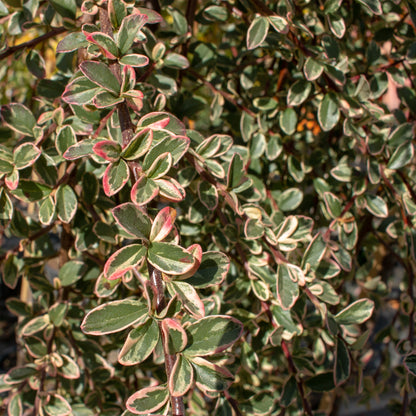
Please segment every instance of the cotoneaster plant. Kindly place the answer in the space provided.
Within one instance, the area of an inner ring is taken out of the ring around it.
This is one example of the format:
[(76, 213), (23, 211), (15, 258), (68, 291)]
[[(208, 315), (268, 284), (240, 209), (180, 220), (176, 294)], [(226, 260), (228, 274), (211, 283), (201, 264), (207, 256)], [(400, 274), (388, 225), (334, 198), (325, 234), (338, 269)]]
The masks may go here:
[(416, 5), (411, 0), (403, 2), (371, 0), (281, 1), (156, 1), (0, 0), (1, 49), (0, 90), (0, 219), (3, 236), (0, 254), (3, 284), (20, 291), (6, 301), (7, 308), (19, 318), (15, 327), (18, 350), (17, 364), (0, 375), (0, 409), (9, 416), (254, 415), (335, 415), (341, 403), (355, 397), (371, 406), (375, 397), (387, 392), (394, 397), (389, 406), (395, 415), (416, 414), (414, 321), (416, 177), (414, 156), (415, 110)]

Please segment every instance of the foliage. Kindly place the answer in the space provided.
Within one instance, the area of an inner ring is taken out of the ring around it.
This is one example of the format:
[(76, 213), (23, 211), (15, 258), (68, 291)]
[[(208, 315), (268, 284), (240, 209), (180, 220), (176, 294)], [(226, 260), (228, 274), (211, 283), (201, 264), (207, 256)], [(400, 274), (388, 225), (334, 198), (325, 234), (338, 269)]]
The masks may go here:
[(275, 1), (87, 0), (0, 0), (1, 40), (0, 220), (5, 244), (0, 252), (4, 285), (22, 290), (22, 297), (7, 299), (8, 309), (19, 317), (16, 332), (21, 354), (17, 366), (0, 376), (1, 410), (11, 416), (26, 415), (253, 415), (335, 414), (341, 398), (358, 395), (365, 404), (392, 387), (401, 395), (390, 404), (394, 414), (416, 414), (415, 381), (414, 299), (416, 262), (415, 77), (416, 53), (416, 4), (412, 1), (375, 0)]

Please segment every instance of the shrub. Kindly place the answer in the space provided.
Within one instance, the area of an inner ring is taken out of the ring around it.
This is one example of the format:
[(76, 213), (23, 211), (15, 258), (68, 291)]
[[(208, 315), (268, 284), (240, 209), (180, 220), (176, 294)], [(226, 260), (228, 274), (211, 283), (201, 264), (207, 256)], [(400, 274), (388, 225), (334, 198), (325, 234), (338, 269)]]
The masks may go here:
[(1, 138), (0, 153), (0, 219), (4, 236), (1, 254), (3, 284), (20, 290), (21, 296), (7, 299), (7, 308), (19, 318), (16, 328), (19, 351), (18, 364), (0, 377), (2, 411), (11, 416), (24, 415), (261, 415), (336, 414), (341, 399), (357, 395), (364, 404), (392, 389), (398, 394), (389, 406), (395, 414), (416, 414), (414, 325), (416, 176), (414, 156), (415, 113), (416, 9), (415, 1), (342, 0), (262, 2), (258, 0), (208, 1), (154, 0), (150, 1), (0, 0), (2, 48), (0, 55)]

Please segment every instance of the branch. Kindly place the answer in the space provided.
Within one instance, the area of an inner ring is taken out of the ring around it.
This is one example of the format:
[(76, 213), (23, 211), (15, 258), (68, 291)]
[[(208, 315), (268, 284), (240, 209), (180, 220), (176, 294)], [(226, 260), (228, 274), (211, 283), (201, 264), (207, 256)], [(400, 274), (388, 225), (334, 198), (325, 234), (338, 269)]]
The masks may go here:
[(12, 47), (8, 47), (4, 52), (0, 54), (0, 60), (2, 60), (13, 54), (18, 51), (27, 48), (32, 48), (38, 44), (42, 42), (59, 34), (64, 33), (67, 29), (64, 27), (60, 27), (56, 28), (53, 28), (51, 31), (31, 40)]

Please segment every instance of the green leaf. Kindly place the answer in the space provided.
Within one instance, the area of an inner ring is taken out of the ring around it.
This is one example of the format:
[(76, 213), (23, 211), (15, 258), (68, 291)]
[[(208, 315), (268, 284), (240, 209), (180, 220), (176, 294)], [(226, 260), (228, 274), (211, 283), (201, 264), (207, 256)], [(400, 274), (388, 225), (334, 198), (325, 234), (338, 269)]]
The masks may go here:
[(195, 380), (199, 388), (203, 390), (208, 392), (217, 391), (222, 391), (228, 389), (229, 385), (233, 378), (232, 375), (225, 367), (217, 365), (206, 360), (200, 357), (193, 357), (191, 362), (194, 368), (194, 374)]
[(98, 32), (94, 32), (86, 35), (86, 40), (98, 46), (100, 50), (106, 58), (113, 60), (119, 56), (119, 51), (117, 46), (114, 40), (108, 35), (104, 33)]
[(132, 244), (127, 246), (120, 249), (112, 254), (105, 264), (104, 269), (104, 273), (107, 279), (111, 280), (116, 279), (124, 274), (129, 270), (135, 267), (142, 261), (146, 254), (146, 247), (139, 244)]
[(304, 72), (305, 76), (308, 81), (313, 81), (319, 78), (322, 73), (324, 69), (324, 67), (321, 63), (310, 57), (308, 57), (305, 62), (304, 67)]
[(70, 18), (68, 19), (74, 20), (76, 16), (77, 5), (75, 0), (49, 0), (51, 5), (56, 11), (60, 15), (65, 18)]
[(328, 21), (331, 31), (337, 38), (341, 39), (344, 35), (346, 31), (346, 27), (344, 19), (339, 15), (331, 14), (329, 15), (328, 16)]
[(156, 158), (152, 164), (146, 171), (146, 176), (151, 179), (157, 179), (161, 178), (167, 174), (171, 168), (173, 160), (172, 155), (168, 152), (163, 153)]
[(7, 406), (7, 415), (10, 416), (19, 416), (23, 414), (23, 407), (22, 398), (21, 394), (16, 393), (11, 396)]
[(283, 387), (282, 395), (279, 404), (282, 406), (287, 407), (297, 398), (298, 392), (297, 384), (295, 376), (291, 376), (285, 383)]
[(289, 188), (280, 194), (276, 199), (279, 209), (284, 212), (295, 210), (301, 203), (303, 199), (303, 193), (300, 189), (296, 188)]
[(17, 285), (19, 276), (19, 265), (17, 257), (9, 251), (6, 258), (3, 262), (3, 281), (6, 286), (12, 289), (15, 289)]
[(109, 196), (115, 195), (118, 192), (123, 188), (129, 179), (130, 174), (128, 165), (128, 163), (121, 159), (116, 162), (109, 164), (104, 173), (103, 180), (103, 188), (106, 195)]
[(45, 315), (38, 316), (32, 319), (24, 325), (21, 332), (23, 336), (27, 336), (32, 335), (41, 331), (45, 329), (50, 322), (49, 317), (46, 313)]
[(218, 193), (217, 188), (213, 185), (206, 181), (201, 181), (198, 185), (198, 195), (202, 203), (207, 209), (211, 210), (215, 210), (218, 204)]
[(90, 81), (87, 77), (81, 76), (68, 83), (62, 95), (62, 99), (69, 104), (81, 105), (90, 103), (97, 94), (102, 88)]
[(404, 360), (404, 363), (406, 370), (414, 376), (416, 376), (416, 354), (412, 353), (408, 355), (407, 355)]
[(85, 263), (77, 260), (71, 260), (67, 262), (60, 268), (58, 276), (60, 280), (63, 287), (69, 286), (73, 284), (82, 278), (85, 273), (87, 268)]
[(41, 402), (42, 409), (46, 415), (51, 416), (69, 416), (72, 410), (70, 405), (66, 399), (62, 396), (58, 394), (48, 394)]
[(150, 128), (146, 128), (141, 130), (133, 136), (129, 143), (123, 150), (121, 156), (126, 160), (134, 160), (144, 155), (149, 149), (151, 145), (153, 138), (153, 132)]
[(64, 321), (66, 315), (68, 310), (68, 302), (62, 303), (57, 302), (49, 308), (48, 312), (50, 320), (51, 323), (56, 327), (57, 327), (61, 326)]
[(307, 264), (313, 270), (317, 269), (321, 261), (324, 256), (326, 249), (326, 244), (321, 234), (319, 233), (314, 236), (314, 237), (308, 246), (304, 254), (301, 265), (301, 268), (304, 269), (308, 267)]
[(241, 183), (244, 176), (244, 163), (242, 158), (240, 154), (234, 153), (229, 165), (227, 176), (227, 188), (232, 189), (238, 187)]
[(141, 363), (153, 352), (159, 340), (159, 329), (157, 321), (151, 318), (139, 325), (130, 332), (119, 354), (118, 359), (119, 363), (126, 366), (129, 366)]
[(183, 396), (189, 389), (193, 383), (194, 379), (194, 373), (192, 365), (182, 354), (179, 354), (174, 365), (170, 376), (168, 385), (169, 389), (171, 395), (175, 397)]
[(388, 215), (388, 207), (386, 202), (380, 196), (369, 194), (365, 194), (365, 198), (367, 202), (367, 203), (366, 207), (369, 212), (376, 216), (380, 218), (386, 218)]
[(268, 16), (268, 18), (269, 22), (276, 31), (282, 34), (287, 34), (289, 31), (289, 26), (287, 20), (280, 16), (274, 15), (272, 16)]
[(149, 179), (145, 176), (142, 176), (133, 186), (131, 190), (131, 200), (136, 204), (140, 206), (148, 203), (152, 200), (158, 195), (159, 191), (159, 187), (156, 181)]
[(343, 325), (360, 324), (364, 322), (370, 318), (373, 312), (374, 308), (374, 301), (367, 299), (361, 299), (356, 301), (349, 305), (334, 317), (336, 321), (339, 325)]
[(99, 91), (95, 96), (93, 100), (93, 105), (94, 105), (99, 109), (113, 107), (120, 103), (124, 101), (124, 98), (115, 96), (114, 94), (107, 91)]
[(124, 65), (128, 65), (134, 67), (142, 67), (148, 65), (150, 59), (146, 56), (141, 54), (127, 54), (129, 55), (124, 55), (119, 61), (120, 63)]
[(129, 298), (131, 299), (126, 299), (109, 302), (99, 306), (87, 313), (82, 322), (81, 328), (84, 333), (91, 335), (100, 335), (113, 333), (121, 331), (132, 325), (143, 321), (148, 315), (147, 303), (143, 299), (137, 300)]
[(81, 374), (80, 369), (76, 361), (69, 356), (65, 354), (61, 354), (62, 359), (63, 361), (63, 365), (58, 369), (58, 373), (67, 379), (71, 379), (75, 380), (79, 378)]
[(209, 20), (210, 21), (219, 21), (224, 22), (227, 20), (228, 16), (227, 8), (225, 7), (214, 5), (210, 5), (204, 9), (202, 13), (205, 19)]
[(14, 163), (16, 169), (20, 170), (32, 165), (37, 160), (41, 153), (41, 150), (32, 143), (24, 143), (17, 147), (16, 147), (13, 153)]
[(152, 242), (149, 247), (147, 257), (148, 261), (156, 268), (167, 274), (174, 275), (179, 275), (184, 274), (194, 266), (195, 258), (183, 248), (175, 244), (160, 242)]
[(174, 202), (179, 202), (184, 199), (186, 194), (185, 191), (179, 183), (174, 179), (170, 177), (162, 178), (153, 181), (158, 185), (159, 189), (160, 196), (161, 196), (169, 201)]
[(170, 354), (175, 354), (181, 352), (186, 346), (188, 341), (186, 332), (184, 328), (180, 324), (177, 320), (170, 318), (166, 318), (162, 320), (161, 327), (165, 340), (167, 344), (167, 349)]
[(265, 39), (268, 33), (269, 27), (269, 21), (267, 17), (260, 16), (255, 18), (250, 25), (247, 34), (247, 47), (249, 50), (257, 47), (261, 45)]
[(198, 319), (205, 317), (205, 309), (204, 305), (199, 296), (197, 292), (193, 286), (186, 282), (176, 281), (172, 281), (168, 283), (168, 288), (173, 296), (175, 293), (179, 298), (183, 305), (186, 310), (191, 314), (193, 318)]
[(414, 148), (412, 143), (413, 142), (409, 141), (402, 144), (398, 147), (396, 149), (390, 158), (386, 168), (396, 170), (401, 168), (405, 166), (413, 160), (414, 154)]
[(74, 51), (84, 47), (88, 47), (88, 42), (83, 32), (72, 32), (59, 42), (56, 49), (56, 53), (65, 53)]
[(13, 215), (13, 203), (8, 194), (4, 189), (0, 189), (0, 219), (3, 220), (11, 220), (11, 219)]
[(336, 196), (330, 192), (324, 192), (324, 200), (326, 208), (329, 214), (333, 219), (337, 218), (341, 215), (342, 211), (342, 201)]
[(381, 15), (382, 13), (382, 8), (380, 0), (355, 0), (365, 6), (369, 11), (377, 15)]
[(126, 203), (119, 205), (112, 210), (113, 215), (119, 225), (126, 231), (130, 234), (136, 237), (147, 241), (149, 237), (152, 225), (150, 220), (148, 216), (141, 211), (135, 204), (131, 203)]
[(120, 91), (120, 84), (116, 77), (111, 71), (107, 65), (101, 62), (93, 61), (84, 61), (80, 64), (80, 68), (83, 73), (90, 81), (99, 86), (115, 94), (119, 95)]
[(28, 54), (26, 58), (26, 64), (29, 71), (36, 77), (40, 79), (45, 78), (46, 74), (45, 66), (45, 62), (43, 58), (36, 49), (32, 49)]
[(288, 107), (284, 111), (279, 113), (279, 122), (280, 126), (284, 133), (288, 135), (292, 135), (296, 130), (297, 120), (297, 116), (296, 111), (292, 108)]
[(57, 150), (58, 150), (59, 154), (63, 155), (68, 149), (72, 145), (76, 144), (76, 136), (74, 131), (72, 127), (67, 125), (68, 126), (63, 126), (58, 132), (56, 139), (55, 145)]
[(224, 254), (220, 252), (211, 251), (203, 253), (201, 263), (197, 271), (189, 278), (185, 281), (197, 288), (206, 288), (217, 284), (221, 284), (228, 272), (230, 264), (228, 257)]
[(167, 237), (173, 228), (176, 217), (176, 210), (172, 208), (167, 206), (160, 211), (158, 213), (154, 219), (151, 229), (149, 240), (153, 242), (163, 241), (164, 238)]
[(21, 134), (28, 136), (33, 137), (34, 135), (33, 131), (36, 125), (36, 120), (31, 112), (28, 108), (21, 104), (17, 103), (12, 103), (1, 108), (1, 115), (3, 120), (6, 125), (15, 131)]
[(351, 370), (351, 362), (349, 352), (343, 340), (339, 337), (337, 337), (336, 344), (336, 350), (334, 362), (334, 385), (338, 386), (343, 383), (349, 378)]
[(308, 387), (314, 391), (323, 392), (330, 391), (334, 389), (335, 388), (334, 379), (334, 375), (332, 371), (328, 371), (330, 372), (321, 373), (311, 377), (311, 378), (307, 379), (305, 383), (307, 387)]
[(298, 281), (294, 279), (293, 273), (291, 273), (291, 269), (288, 265), (284, 264), (279, 264), (277, 271), (277, 284), (276, 282), (277, 299), (279, 300), (281, 307), (285, 310), (289, 310), (294, 304), (298, 298), (299, 294), (299, 285)]
[(243, 331), (243, 327), (240, 321), (230, 316), (217, 315), (205, 317), (190, 325), (186, 328), (188, 335), (189, 344), (183, 353), (188, 357), (210, 355), (218, 353), (226, 349), (239, 339)]
[(127, 399), (126, 406), (128, 410), (135, 414), (141, 414), (146, 415), (154, 412), (161, 408), (169, 399), (169, 392), (165, 384), (163, 385), (147, 387), (138, 391)]
[(132, 45), (138, 33), (146, 22), (147, 20), (147, 16), (143, 14), (131, 14), (123, 19), (118, 33), (117, 40), (117, 44), (120, 51), (120, 55), (122, 56), (126, 54)]
[(289, 89), (287, 97), (287, 106), (297, 106), (303, 103), (308, 97), (312, 89), (312, 83), (306, 80), (302, 79), (295, 82)]
[(85, 139), (73, 145), (68, 148), (63, 155), (64, 158), (68, 160), (75, 160), (79, 158), (89, 156), (94, 154), (93, 150), (93, 146), (101, 140), (97, 139)]
[(60, 186), (57, 191), (55, 197), (56, 210), (58, 218), (65, 223), (69, 223), (73, 218), (77, 210), (77, 203), (78, 205), (77, 197), (71, 186), (65, 184)]
[(328, 131), (335, 127), (339, 120), (340, 115), (339, 106), (337, 98), (335, 94), (331, 92), (332, 93), (327, 93), (323, 99), (320, 103), (318, 109), (318, 121), (321, 127), (324, 131)]

